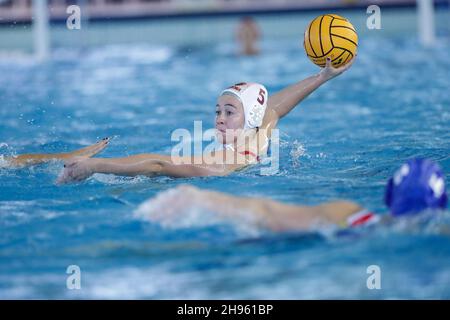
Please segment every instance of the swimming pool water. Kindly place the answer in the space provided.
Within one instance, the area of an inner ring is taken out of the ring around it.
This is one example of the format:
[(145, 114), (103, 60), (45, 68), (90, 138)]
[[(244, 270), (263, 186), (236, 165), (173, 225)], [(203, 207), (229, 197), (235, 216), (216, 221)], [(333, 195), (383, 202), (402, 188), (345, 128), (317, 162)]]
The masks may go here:
[[(431, 49), (420, 48), (413, 33), (384, 37), (365, 37), (361, 39), (358, 59), (350, 71), (323, 86), (280, 122), (280, 170), (276, 175), (262, 176), (257, 167), (224, 177), (184, 179), (156, 178), (125, 178), (98, 174), (81, 184), (56, 186), (54, 182), (63, 165), (57, 163), (16, 170), (0, 169), (0, 298), (219, 298), (288, 298), (450, 298), (450, 237), (441, 231), (450, 225), (448, 211), (426, 222), (408, 221), (344, 237), (324, 236), (323, 231), (301, 234), (275, 235), (259, 230), (239, 228), (239, 222), (215, 222), (209, 214), (190, 217), (183, 226), (177, 226), (175, 219), (163, 225), (135, 215), (135, 211), (142, 202), (183, 183), (242, 196), (260, 196), (297, 204), (314, 204), (340, 198), (352, 200), (372, 210), (384, 213), (383, 196), (384, 184), (403, 161), (416, 156), (432, 158), (441, 165), (450, 181), (450, 78), (449, 41), (443, 41)], [(177, 128), (193, 129), (193, 120), (202, 120), (204, 128), (213, 126), (215, 98), (224, 87), (239, 81), (261, 81), (273, 93), (318, 71), (305, 56), (297, 39), (264, 39), (262, 55), (250, 58), (234, 56), (233, 43), (218, 43), (212, 46), (179, 47), (135, 44), (94, 47), (87, 50), (55, 49), (52, 61), (42, 65), (13, 61), (0, 61), (0, 154), (7, 155), (35, 152), (62, 152), (85, 146), (107, 135), (115, 137), (101, 156), (114, 157), (146, 152), (170, 154), (170, 133)], [(67, 290), (66, 267), (78, 264), (82, 275), (82, 290)], [(382, 272), (382, 290), (369, 290), (366, 285), (368, 265), (379, 265)]]

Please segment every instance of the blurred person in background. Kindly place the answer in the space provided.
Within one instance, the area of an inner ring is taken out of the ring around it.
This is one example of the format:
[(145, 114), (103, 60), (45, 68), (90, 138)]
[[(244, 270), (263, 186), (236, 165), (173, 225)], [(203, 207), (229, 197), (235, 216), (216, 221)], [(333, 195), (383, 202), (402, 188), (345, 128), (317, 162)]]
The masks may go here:
[(237, 40), (240, 45), (240, 55), (257, 55), (260, 51), (258, 46), (258, 42), (261, 37), (261, 32), (259, 27), (252, 17), (247, 16), (242, 18), (237, 28), (236, 32), (236, 36)]

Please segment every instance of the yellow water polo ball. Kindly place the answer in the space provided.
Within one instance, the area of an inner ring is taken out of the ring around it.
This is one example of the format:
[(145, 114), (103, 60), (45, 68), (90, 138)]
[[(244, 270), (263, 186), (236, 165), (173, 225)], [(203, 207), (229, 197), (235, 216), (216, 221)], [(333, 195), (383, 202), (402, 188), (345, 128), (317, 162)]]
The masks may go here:
[(351, 61), (357, 52), (358, 42), (358, 35), (353, 25), (345, 18), (335, 14), (325, 14), (317, 17), (309, 23), (305, 31), (304, 38), (304, 48), (309, 59), (315, 64), (321, 67), (325, 66), (327, 57), (331, 58), (333, 67), (340, 67)]

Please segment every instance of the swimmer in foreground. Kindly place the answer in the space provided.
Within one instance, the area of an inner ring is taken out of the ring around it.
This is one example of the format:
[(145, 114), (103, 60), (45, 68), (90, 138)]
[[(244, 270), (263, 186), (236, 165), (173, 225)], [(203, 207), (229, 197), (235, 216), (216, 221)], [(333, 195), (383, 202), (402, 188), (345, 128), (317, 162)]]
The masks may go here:
[(24, 154), (16, 156), (8, 157), (4, 158), (5, 163), (6, 167), (13, 168), (17, 168), (41, 164), (53, 161), (67, 161), (74, 158), (79, 159), (89, 158), (99, 153), (109, 144), (110, 138), (105, 138), (92, 145), (70, 152), (66, 153), (44, 154)]
[(238, 221), (248, 221), (249, 214), (252, 221), (259, 227), (276, 232), (289, 232), (309, 230), (318, 225), (331, 224), (346, 228), (370, 225), (379, 222), (382, 218), (387, 219), (401, 216), (414, 215), (427, 210), (445, 209), (447, 205), (447, 197), (444, 176), (439, 166), (430, 160), (422, 159), (413, 159), (402, 165), (388, 182), (385, 194), (385, 202), (391, 215), (377, 215), (361, 207), (355, 203), (347, 201), (338, 201), (312, 206), (299, 206), (286, 204), (263, 198), (251, 198), (237, 197), (214, 191), (202, 190), (192, 186), (183, 185), (162, 193), (155, 198), (143, 203), (137, 210), (137, 215), (154, 220), (161, 220), (177, 214), (182, 214), (190, 209), (203, 210), (217, 214), (220, 218)]
[(263, 85), (255, 83), (239, 83), (224, 90), (217, 99), (215, 125), (216, 137), (222, 148), (203, 155), (183, 156), (176, 156), (153, 154), (141, 154), (120, 158), (104, 158), (76, 159), (66, 162), (64, 170), (57, 180), (58, 184), (84, 180), (95, 173), (113, 174), (124, 176), (135, 176), (139, 175), (152, 176), (163, 175), (173, 177), (223, 176), (257, 162), (267, 154), (271, 135), (271, 130), (275, 128), (279, 120), (285, 116), (310, 94), (322, 85), (350, 68), (355, 59), (340, 68), (333, 67), (330, 60), (320, 72), (286, 88), (269, 97), (267, 89)]

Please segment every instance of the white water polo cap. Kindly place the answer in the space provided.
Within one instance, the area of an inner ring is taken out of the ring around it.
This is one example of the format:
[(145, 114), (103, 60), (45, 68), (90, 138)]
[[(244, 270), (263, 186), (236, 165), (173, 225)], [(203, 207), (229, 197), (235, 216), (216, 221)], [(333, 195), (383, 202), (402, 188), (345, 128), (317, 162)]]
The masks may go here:
[(229, 94), (235, 96), (240, 100), (243, 106), (245, 118), (245, 122), (244, 129), (249, 129), (259, 127), (262, 125), (263, 120), (267, 106), (268, 96), (268, 92), (266, 88), (262, 85), (257, 83), (247, 83), (243, 82), (234, 85), (224, 90), (220, 95)]

